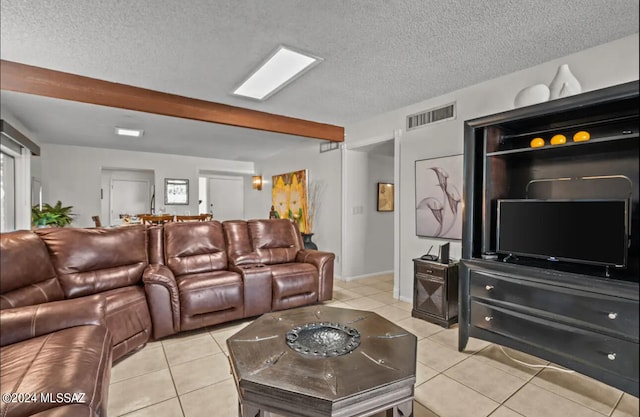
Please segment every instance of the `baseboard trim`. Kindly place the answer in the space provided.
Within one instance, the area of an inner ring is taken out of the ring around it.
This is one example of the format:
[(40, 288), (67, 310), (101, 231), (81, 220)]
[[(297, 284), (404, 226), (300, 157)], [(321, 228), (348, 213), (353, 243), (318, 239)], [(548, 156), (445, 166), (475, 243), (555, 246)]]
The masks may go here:
[(401, 297), (396, 297), (398, 298), (402, 301), (410, 303), (413, 303), (413, 299), (409, 297), (399, 296)]
[(334, 276), (334, 278), (338, 279), (338, 280), (347, 282), (349, 281), (353, 281), (366, 278), (384, 275), (393, 274), (394, 270), (390, 270), (386, 271), (381, 271), (373, 273), (366, 274), (353, 276), (349, 277), (338, 277)]

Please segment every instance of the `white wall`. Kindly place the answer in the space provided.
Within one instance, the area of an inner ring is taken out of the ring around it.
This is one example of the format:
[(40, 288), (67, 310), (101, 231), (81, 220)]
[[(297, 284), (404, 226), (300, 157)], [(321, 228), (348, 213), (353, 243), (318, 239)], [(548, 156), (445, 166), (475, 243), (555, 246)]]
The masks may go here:
[[(365, 213), (365, 206), (367, 214), (370, 208), (367, 203), (367, 189), (369, 182), (367, 177), (369, 160), (367, 153), (358, 151), (344, 149), (344, 155), (345, 159), (344, 172), (345, 177), (348, 181), (348, 186), (344, 194), (344, 205), (342, 238), (343, 242), (343, 255), (344, 259), (341, 278), (348, 280), (364, 274), (364, 265), (367, 259), (366, 250), (366, 234), (367, 221)], [(346, 229), (354, 233), (344, 233)]]
[[(72, 227), (93, 227), (91, 216), (100, 213), (101, 205), (100, 198), (101, 168), (151, 170), (155, 172), (156, 210), (164, 206), (167, 213), (182, 214), (189, 210), (192, 214), (198, 212), (198, 179), (200, 171), (210, 171), (234, 173), (245, 175), (253, 173), (253, 163), (185, 156), (61, 145), (43, 144), (41, 161), (43, 192), (43, 201), (52, 203), (60, 199), (64, 205), (72, 205), (76, 214)], [(164, 205), (164, 178), (189, 179), (189, 205)]]
[[(313, 240), (320, 250), (336, 253), (335, 276), (341, 276), (341, 261), (340, 256), (341, 242), (341, 154), (339, 150), (319, 153), (320, 140), (316, 143), (303, 144), (293, 149), (288, 149), (266, 160), (255, 162), (255, 171), (257, 175), (262, 175), (264, 183), (261, 191), (250, 189), (245, 195), (245, 214), (248, 219), (255, 218), (268, 218), (271, 205), (272, 176), (297, 170), (308, 169), (309, 182), (317, 182), (322, 186), (321, 202), (314, 222), (313, 233)], [(251, 187), (251, 180), (245, 182)]]
[[(530, 68), (472, 86), (438, 97), (380, 115), (368, 120), (346, 126), (347, 143), (358, 143), (381, 137), (392, 137), (394, 130), (405, 130), (406, 115), (447, 104), (456, 101), (457, 119), (433, 124), (410, 132), (403, 132), (400, 141), (399, 151), (395, 157), (400, 169), (400, 178), (395, 190), (399, 190), (399, 234), (400, 258), (398, 267), (400, 276), (395, 290), (405, 301), (411, 301), (413, 289), (413, 275), (412, 258), (422, 255), (433, 243), (435, 248), (444, 241), (416, 237), (415, 231), (415, 192), (414, 161), (463, 153), (464, 121), (490, 114), (512, 109), (515, 96), (522, 88), (539, 83), (549, 84), (553, 78), (559, 65), (566, 63), (581, 84), (583, 92), (590, 91), (639, 79), (639, 38), (636, 34)], [(452, 241), (451, 256), (456, 259), (461, 256), (461, 241)], [(359, 179), (347, 177), (346, 181), (348, 190), (359, 186)], [(343, 233), (347, 236), (359, 232), (348, 222)], [(350, 270), (348, 265), (344, 265), (345, 270)]]

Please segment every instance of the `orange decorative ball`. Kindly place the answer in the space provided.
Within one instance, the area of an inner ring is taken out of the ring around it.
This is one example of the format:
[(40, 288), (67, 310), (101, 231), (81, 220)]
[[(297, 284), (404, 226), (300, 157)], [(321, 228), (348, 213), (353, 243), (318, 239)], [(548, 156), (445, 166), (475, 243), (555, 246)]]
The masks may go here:
[(545, 145), (545, 140), (539, 137), (535, 137), (537, 138), (532, 139), (530, 143), (530, 145), (532, 148), (536, 148), (541, 147)]
[(556, 134), (558, 135), (555, 135), (551, 138), (550, 143), (553, 145), (558, 145), (565, 144), (567, 140), (565, 135), (560, 134)]
[(580, 132), (576, 132), (573, 136), (573, 141), (576, 142), (588, 141), (590, 138), (590, 133), (586, 131), (578, 131)]

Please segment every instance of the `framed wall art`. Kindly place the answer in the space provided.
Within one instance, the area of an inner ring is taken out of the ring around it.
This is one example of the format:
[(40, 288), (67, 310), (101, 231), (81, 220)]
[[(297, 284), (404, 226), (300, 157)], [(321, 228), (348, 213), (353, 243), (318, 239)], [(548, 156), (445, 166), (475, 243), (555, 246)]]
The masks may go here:
[(382, 212), (392, 212), (394, 209), (394, 184), (390, 183), (385, 183), (379, 182), (377, 185), (377, 211)]
[(300, 170), (292, 172), (272, 176), (272, 205), (275, 211), (274, 215), (278, 218), (287, 218), (291, 219), (297, 223), (301, 233), (307, 233), (309, 229), (307, 224), (308, 220), (307, 170)]
[(179, 179), (165, 178), (165, 185), (164, 189), (165, 201), (165, 205), (189, 205), (189, 179)]
[(416, 211), (416, 236), (452, 239), (462, 239), (462, 207), (463, 154), (415, 161)]

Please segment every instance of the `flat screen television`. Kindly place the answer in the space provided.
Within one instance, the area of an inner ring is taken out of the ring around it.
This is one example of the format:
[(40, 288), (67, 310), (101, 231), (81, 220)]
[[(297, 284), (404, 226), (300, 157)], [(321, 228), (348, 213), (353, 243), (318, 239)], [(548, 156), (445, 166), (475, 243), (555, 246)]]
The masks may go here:
[(497, 200), (497, 215), (496, 252), (504, 254), (538, 258), (554, 261), (561, 261), (626, 268), (629, 233), (628, 214), (628, 200), (622, 199), (592, 200), (544, 200), (529, 199), (525, 200)]

